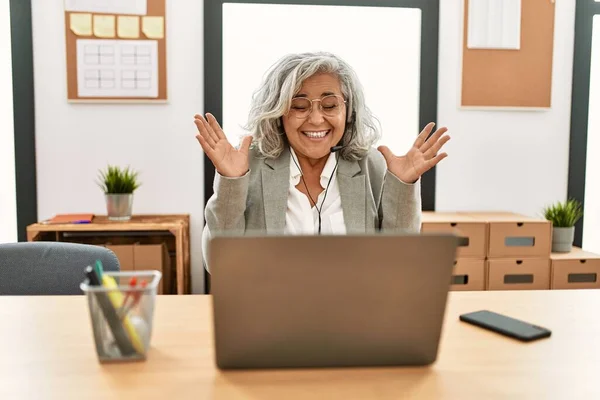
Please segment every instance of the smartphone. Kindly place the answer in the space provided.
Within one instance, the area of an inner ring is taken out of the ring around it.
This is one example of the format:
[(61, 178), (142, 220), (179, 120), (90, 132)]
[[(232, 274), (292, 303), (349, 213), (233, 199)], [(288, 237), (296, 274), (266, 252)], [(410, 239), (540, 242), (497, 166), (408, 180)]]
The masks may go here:
[(513, 338), (527, 342), (543, 338), (550, 337), (551, 331), (545, 328), (503, 315), (486, 310), (482, 310), (461, 315), (459, 318), (460, 320)]

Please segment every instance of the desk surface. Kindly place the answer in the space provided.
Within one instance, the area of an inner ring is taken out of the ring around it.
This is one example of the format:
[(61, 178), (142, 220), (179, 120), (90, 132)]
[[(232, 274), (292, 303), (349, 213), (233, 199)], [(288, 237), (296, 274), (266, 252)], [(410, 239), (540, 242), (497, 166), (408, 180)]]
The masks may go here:
[[(600, 290), (572, 291), (451, 292), (438, 361), (429, 368), (389, 368), (247, 371), (222, 372), (214, 368), (210, 296), (160, 296), (157, 301), (152, 347), (148, 361), (128, 364), (99, 364), (96, 358), (85, 297), (0, 297), (0, 398), (86, 398), (303, 399), (307, 398), (378, 399), (418, 398), (431, 399), (485, 399), (508, 398), (557, 399), (600, 398), (599, 370), (600, 360)], [(553, 330), (551, 339), (526, 344), (459, 322), (459, 314), (479, 309), (488, 309), (545, 326)]]

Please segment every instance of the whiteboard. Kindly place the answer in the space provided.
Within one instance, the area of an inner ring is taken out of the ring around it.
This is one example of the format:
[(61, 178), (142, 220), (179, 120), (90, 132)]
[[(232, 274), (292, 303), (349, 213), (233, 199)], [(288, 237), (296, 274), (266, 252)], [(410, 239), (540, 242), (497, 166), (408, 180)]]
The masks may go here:
[(590, 85), (587, 140), (586, 175), (585, 179), (584, 218), (582, 246), (584, 250), (597, 253), (600, 253), (600, 115), (597, 111), (600, 107), (600, 15), (594, 15), (593, 20), (593, 24), (590, 78)]
[(143, 97), (154, 98), (158, 97), (158, 51), (157, 40), (115, 40), (77, 39), (77, 66), (78, 96), (82, 98), (89, 97)]
[(17, 198), (16, 189), (14, 131), (13, 96), (13, 81), (11, 41), (10, 8), (10, 2), (0, 2), (0, 133), (0, 235), (0, 243), (16, 242), (18, 238), (17, 211)]
[[(252, 95), (259, 85), (266, 71), (280, 58), (289, 53), (312, 51), (328, 51), (339, 55), (354, 68), (364, 88), (367, 105), (380, 121), (382, 128), (382, 140), (379, 144), (384, 144), (397, 154), (404, 154), (410, 147), (419, 131), (421, 15), (421, 9), (394, 7), (370, 7), (256, 4), (242, 4), (224, 3), (223, 8), (223, 119), (222, 124), (225, 132), (232, 144), (237, 145), (241, 136), (248, 133), (241, 128), (246, 124)], [(333, 29), (340, 33), (323, 35), (323, 26), (329, 33)]]

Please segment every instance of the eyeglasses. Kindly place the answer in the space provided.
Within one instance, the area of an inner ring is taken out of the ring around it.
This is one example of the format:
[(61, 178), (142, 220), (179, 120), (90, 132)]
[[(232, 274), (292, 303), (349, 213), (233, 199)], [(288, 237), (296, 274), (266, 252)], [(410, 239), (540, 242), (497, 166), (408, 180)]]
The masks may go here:
[(306, 118), (311, 114), (313, 107), (313, 102), (318, 101), (319, 103), (319, 109), (325, 116), (334, 117), (340, 113), (346, 101), (339, 95), (328, 95), (318, 99), (310, 100), (304, 97), (297, 97), (292, 99), (290, 110), (290, 114), (298, 118)]

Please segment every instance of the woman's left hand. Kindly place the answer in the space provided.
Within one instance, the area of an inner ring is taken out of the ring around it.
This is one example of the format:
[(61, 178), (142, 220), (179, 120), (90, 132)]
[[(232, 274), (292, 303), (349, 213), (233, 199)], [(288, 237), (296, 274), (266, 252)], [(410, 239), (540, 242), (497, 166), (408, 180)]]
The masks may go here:
[(446, 157), (447, 153), (437, 154), (443, 145), (451, 138), (447, 135), (443, 134), (448, 131), (445, 127), (438, 129), (431, 137), (427, 138), (436, 124), (432, 122), (427, 125), (418, 136), (411, 149), (403, 156), (395, 156), (387, 146), (379, 146), (378, 149), (382, 154), (386, 161), (388, 170), (405, 183), (414, 183), (427, 171), (433, 167)]

